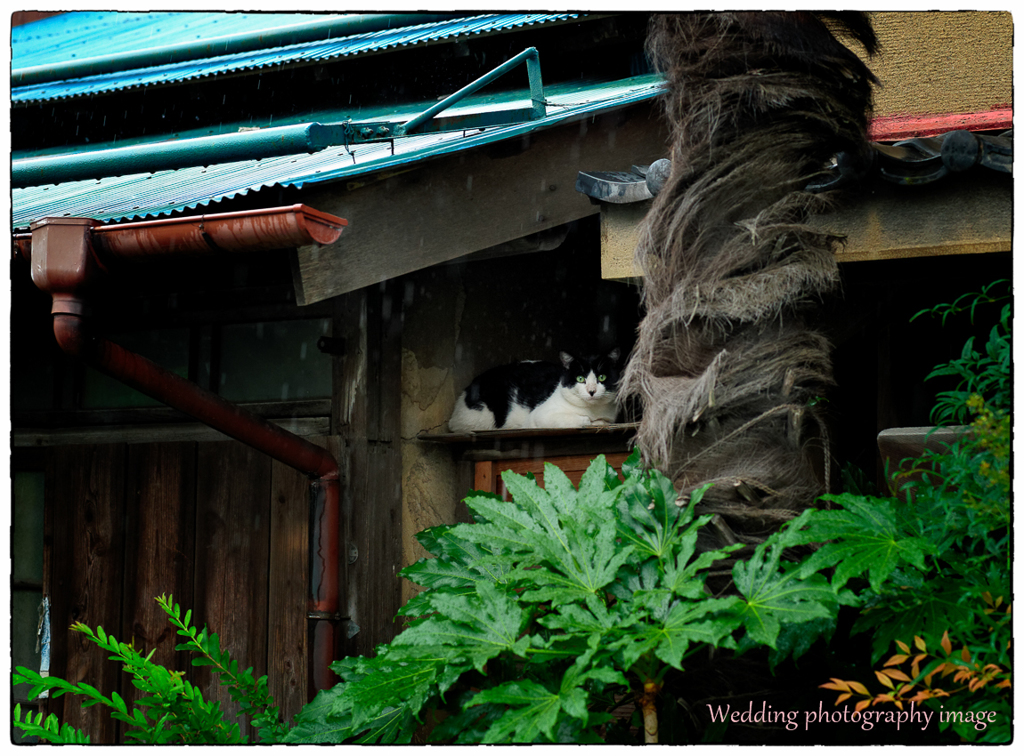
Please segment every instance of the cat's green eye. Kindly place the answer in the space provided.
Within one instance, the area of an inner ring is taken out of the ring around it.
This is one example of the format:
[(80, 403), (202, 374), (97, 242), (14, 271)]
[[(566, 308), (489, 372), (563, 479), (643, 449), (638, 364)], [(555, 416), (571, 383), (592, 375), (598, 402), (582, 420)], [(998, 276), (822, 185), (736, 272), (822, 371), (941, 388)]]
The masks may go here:
[(598, 376), (598, 380), (599, 382), (603, 382), (605, 381), (607, 376), (602, 374)]
[(577, 380), (578, 383), (585, 383), (585, 379), (586, 380), (584, 376), (577, 376), (576, 380)]

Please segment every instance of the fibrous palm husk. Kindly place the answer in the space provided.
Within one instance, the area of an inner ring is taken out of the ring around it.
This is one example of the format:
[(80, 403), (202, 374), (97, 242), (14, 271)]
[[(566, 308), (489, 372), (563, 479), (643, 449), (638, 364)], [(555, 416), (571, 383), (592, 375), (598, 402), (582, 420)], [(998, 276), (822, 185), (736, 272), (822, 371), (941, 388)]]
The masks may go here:
[(641, 232), (636, 261), (643, 272), (646, 313), (620, 387), (624, 399), (638, 398), (644, 411), (636, 440), (648, 461), (674, 480), (682, 498), (701, 485), (712, 483), (700, 509), (719, 515), (724, 532), (741, 543), (756, 543), (807, 507), (827, 489), (827, 433), (815, 401), (833, 383), (827, 340), (807, 325), (815, 304), (839, 283), (834, 253), (841, 238), (809, 228), (808, 217), (828, 207), (832, 199), (803, 189), (840, 150), (857, 154), (867, 148), (866, 126), (874, 78), (862, 61), (832, 34), (838, 28), (873, 54), (877, 43), (865, 14), (832, 14), (747, 12), (654, 15), (648, 41), (649, 54), (668, 79), (665, 112), (672, 130), (671, 173), (655, 199)]

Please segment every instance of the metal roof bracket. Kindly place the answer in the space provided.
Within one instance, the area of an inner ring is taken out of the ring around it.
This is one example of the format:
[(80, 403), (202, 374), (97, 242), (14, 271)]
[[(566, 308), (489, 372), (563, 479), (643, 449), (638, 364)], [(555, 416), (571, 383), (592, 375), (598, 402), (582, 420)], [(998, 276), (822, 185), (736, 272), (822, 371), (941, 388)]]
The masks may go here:
[[(543, 119), (547, 115), (538, 52), (536, 48), (530, 47), (408, 121), (402, 123), (390, 121), (386, 122), (356, 122), (348, 121), (340, 125), (345, 131), (348, 143), (359, 143), (385, 141), (405, 136), (429, 123), (435, 116), (498, 78), (525, 61), (528, 75), (532, 107), (528, 112), (527, 121)], [(443, 128), (429, 130), (460, 130), (521, 122), (517, 119), (497, 123), (490, 121), (477, 126), (465, 119), (460, 119), (458, 123), (449, 129)]]

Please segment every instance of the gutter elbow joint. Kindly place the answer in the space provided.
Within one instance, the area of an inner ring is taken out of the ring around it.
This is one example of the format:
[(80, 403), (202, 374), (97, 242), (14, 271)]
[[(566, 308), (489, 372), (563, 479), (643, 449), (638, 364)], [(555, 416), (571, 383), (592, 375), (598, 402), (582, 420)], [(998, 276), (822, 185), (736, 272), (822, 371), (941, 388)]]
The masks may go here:
[[(88, 329), (83, 314), (80, 310), (77, 312), (67, 306), (67, 301), (54, 296), (53, 321), (54, 334), (59, 346), (66, 354), (85, 359), (88, 355), (92, 340), (88, 333)], [(82, 304), (77, 300), (71, 304)]]

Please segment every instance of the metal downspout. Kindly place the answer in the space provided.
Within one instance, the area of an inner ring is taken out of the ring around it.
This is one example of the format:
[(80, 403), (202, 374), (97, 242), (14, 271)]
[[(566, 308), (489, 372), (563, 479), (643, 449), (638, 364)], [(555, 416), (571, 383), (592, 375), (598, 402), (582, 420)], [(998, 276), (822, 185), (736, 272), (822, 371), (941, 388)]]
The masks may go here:
[(311, 690), (325, 689), (334, 683), (329, 666), (335, 649), (335, 623), (338, 618), (339, 466), (330, 452), (243, 409), (136, 354), (89, 332), (87, 288), (103, 268), (94, 247), (116, 250), (112, 258), (167, 253), (234, 252), (253, 249), (296, 246), (338, 238), (346, 221), (299, 205), (287, 208), (111, 226), (98, 226), (91, 219), (49, 218), (32, 224), (32, 245), (19, 238), (15, 251), (31, 260), (33, 282), (54, 297), (52, 310), (55, 336), (62, 349), (102, 372), (310, 476), (313, 501), (310, 554), (310, 591), (307, 618), (312, 646), (308, 659)]

